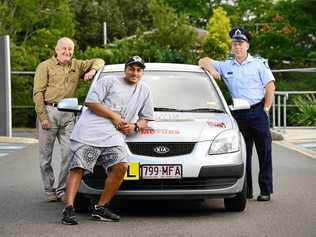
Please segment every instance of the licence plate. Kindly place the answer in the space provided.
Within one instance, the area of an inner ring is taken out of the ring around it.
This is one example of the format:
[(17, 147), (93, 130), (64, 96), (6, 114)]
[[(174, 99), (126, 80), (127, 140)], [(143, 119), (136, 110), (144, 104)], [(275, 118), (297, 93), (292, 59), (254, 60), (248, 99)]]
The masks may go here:
[(154, 165), (150, 164), (152, 165), (141, 165), (141, 175), (142, 179), (178, 179), (182, 178), (182, 165), (176, 164), (162, 164)]

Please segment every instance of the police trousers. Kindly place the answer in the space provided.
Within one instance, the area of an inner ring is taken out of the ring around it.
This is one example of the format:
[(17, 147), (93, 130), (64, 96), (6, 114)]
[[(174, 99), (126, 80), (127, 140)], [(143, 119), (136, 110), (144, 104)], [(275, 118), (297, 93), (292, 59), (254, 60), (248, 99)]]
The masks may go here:
[(250, 107), (250, 109), (233, 111), (233, 115), (237, 122), (240, 130), (245, 140), (247, 152), (246, 170), (247, 182), (247, 189), (248, 195), (253, 195), (252, 172), (252, 158), (253, 144), (255, 144), (256, 150), (258, 155), (259, 163), (259, 170), (258, 181), (261, 193), (262, 194), (268, 194), (273, 193), (272, 166), (272, 139), (269, 126), (269, 118), (263, 108), (263, 102), (259, 103)]
[[(38, 119), (37, 123), (39, 143), (39, 150), (40, 168), (41, 176), (44, 187), (44, 191), (47, 193), (56, 192), (56, 196), (61, 196), (65, 193), (66, 182), (68, 171), (70, 159), (69, 155), (70, 153), (70, 140), (69, 142), (70, 135), (74, 126), (74, 114), (69, 112), (64, 112), (58, 111), (56, 107), (49, 105), (45, 105), (48, 113), (49, 120), (52, 126), (50, 129), (43, 129)], [(60, 147), (61, 157), (58, 180), (55, 189), (54, 185), (55, 181), (54, 171), (51, 163), (56, 137)]]

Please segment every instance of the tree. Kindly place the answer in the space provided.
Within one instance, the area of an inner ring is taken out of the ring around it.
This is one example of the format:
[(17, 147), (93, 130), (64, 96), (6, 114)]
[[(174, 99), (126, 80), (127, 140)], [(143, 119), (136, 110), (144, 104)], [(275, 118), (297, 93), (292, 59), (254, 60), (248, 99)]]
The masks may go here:
[(149, 15), (152, 20), (152, 28), (148, 31), (145, 32), (145, 28), (138, 28), (135, 36), (118, 41), (116, 41), (116, 48), (112, 49), (113, 55), (113, 61), (123, 62), (129, 55), (138, 54), (143, 57), (146, 61), (157, 62), (176, 62), (181, 63), (194, 61), (193, 51), (195, 40), (195, 35), (192, 28), (188, 23), (188, 19), (185, 15), (178, 16), (173, 9), (169, 7), (160, 0), (152, 0), (149, 5)]
[(44, 1), (30, 0), (17, 0), (13, 1), (3, 1), (0, 4), (0, 9), (4, 11), (0, 16), (0, 22), (2, 22), (2, 28), (16, 43), (21, 44), (25, 43), (33, 37), (40, 31), (44, 29), (49, 31), (53, 29), (55, 30), (54, 34), (58, 33), (58, 37), (62, 35), (66, 35), (72, 37), (74, 33), (74, 26), (72, 22), (72, 13), (69, 7), (68, 1), (58, 0), (48, 0)]
[(269, 58), (270, 62), (276, 67), (287, 67), (290, 65), (284, 63), (285, 61), (293, 66), (310, 66), (315, 65), (316, 59), (316, 42), (315, 38), (316, 22), (315, 15), (312, 10), (314, 2), (311, 0), (307, 0), (287, 1), (283, 0), (276, 3), (265, 16), (259, 19), (260, 21), (265, 23), (254, 35), (253, 45), (262, 56)]
[(226, 12), (220, 7), (213, 10), (213, 16), (209, 20), (207, 27), (208, 31), (208, 35), (205, 40), (203, 44), (203, 49), (205, 54), (217, 59), (225, 59), (229, 52), (230, 48), (231, 41), (229, 36), (229, 32), (231, 29), (230, 21), (228, 17)]
[(104, 42), (103, 31), (103, 25), (105, 21), (107, 25), (107, 42), (112, 44), (115, 39), (120, 39), (135, 34), (138, 27), (146, 27), (151, 25), (151, 21), (148, 15), (148, 4), (149, 0), (136, 0), (132, 1), (128, 0), (98, 0), (94, 1), (86, 0), (71, 0), (75, 15), (76, 33), (75, 38), (78, 39), (79, 45), (82, 50), (88, 47), (102, 46)]
[[(12, 42), (19, 46), (22, 46), (30, 54), (38, 58), (38, 62), (46, 58), (51, 55), (55, 46), (57, 39), (63, 36), (73, 37), (74, 33), (73, 15), (68, 1), (58, 0), (47, 0), (43, 1), (33, 0), (17, 0), (13, 1), (3, 1), (0, 4), (0, 33), (7, 34), (10, 36)], [(15, 49), (19, 50), (22, 48), (16, 47)]]

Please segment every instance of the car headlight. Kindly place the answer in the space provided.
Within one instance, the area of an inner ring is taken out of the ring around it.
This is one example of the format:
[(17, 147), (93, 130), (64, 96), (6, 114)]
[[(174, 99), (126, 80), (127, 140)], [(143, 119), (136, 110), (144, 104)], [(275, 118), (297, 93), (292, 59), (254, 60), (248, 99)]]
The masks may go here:
[(235, 129), (234, 130), (230, 129), (221, 133), (216, 137), (215, 138), (210, 147), (209, 152), (210, 155), (216, 154), (220, 154), (227, 153), (236, 152), (240, 150), (240, 138), (239, 131)]

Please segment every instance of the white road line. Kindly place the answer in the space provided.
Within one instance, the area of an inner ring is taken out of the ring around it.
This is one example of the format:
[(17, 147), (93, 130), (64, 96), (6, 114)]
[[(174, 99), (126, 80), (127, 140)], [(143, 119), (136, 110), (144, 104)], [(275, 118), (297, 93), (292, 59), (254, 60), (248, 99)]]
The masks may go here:
[(273, 143), (280, 145), (287, 148), (298, 152), (307, 156), (311, 158), (316, 159), (316, 151), (313, 151), (309, 149), (307, 149), (301, 146), (296, 145), (298, 144), (289, 143), (291, 142), (281, 141), (273, 141)]
[(299, 143), (296, 145), (302, 146), (302, 147), (311, 149), (316, 148), (316, 143)]
[(21, 149), (25, 147), (26, 146), (20, 145), (8, 145), (0, 144), (0, 150), (9, 150), (13, 149), (11, 150), (17, 149)]
[(0, 153), (0, 157), (4, 157), (5, 156), (9, 154), (7, 153)]

